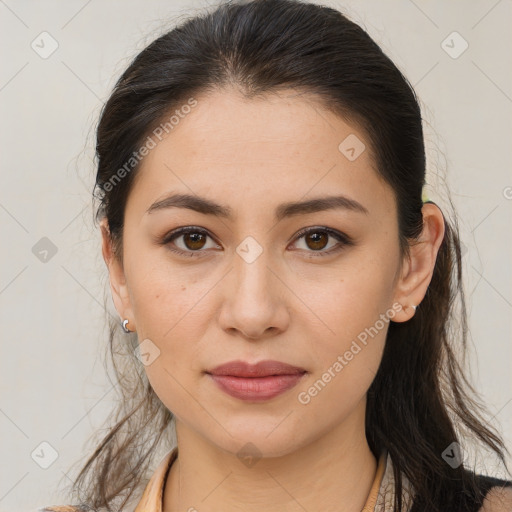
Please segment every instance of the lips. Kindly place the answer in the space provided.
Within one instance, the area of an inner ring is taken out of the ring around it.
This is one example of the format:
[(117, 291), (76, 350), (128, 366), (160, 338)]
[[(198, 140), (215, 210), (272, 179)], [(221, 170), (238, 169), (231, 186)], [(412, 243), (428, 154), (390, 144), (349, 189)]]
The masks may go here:
[(231, 361), (206, 372), (219, 388), (230, 396), (243, 400), (256, 402), (270, 399), (294, 387), (307, 372), (302, 368), (277, 361), (267, 360), (253, 365), (242, 361)]
[(218, 366), (213, 369), (205, 372), (214, 375), (241, 377), (263, 377), (275, 375), (295, 375), (305, 373), (305, 369), (287, 364), (282, 362), (270, 360), (262, 361), (255, 364), (251, 364), (238, 360), (226, 363)]

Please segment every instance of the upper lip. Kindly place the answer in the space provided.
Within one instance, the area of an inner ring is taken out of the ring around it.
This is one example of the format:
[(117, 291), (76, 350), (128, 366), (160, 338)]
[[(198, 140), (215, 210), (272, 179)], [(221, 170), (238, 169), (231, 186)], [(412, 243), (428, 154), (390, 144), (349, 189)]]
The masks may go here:
[(207, 370), (206, 373), (217, 375), (243, 377), (261, 377), (275, 375), (288, 375), (306, 373), (305, 369), (275, 360), (266, 360), (253, 364), (240, 360), (235, 360), (219, 365), (211, 370)]

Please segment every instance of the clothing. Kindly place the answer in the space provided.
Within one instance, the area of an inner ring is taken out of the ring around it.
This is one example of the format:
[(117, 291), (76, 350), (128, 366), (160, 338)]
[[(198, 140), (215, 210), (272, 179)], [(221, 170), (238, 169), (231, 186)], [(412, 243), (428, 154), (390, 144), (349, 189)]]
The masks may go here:
[[(379, 458), (377, 469), (367, 500), (361, 512), (393, 512), (394, 494), (394, 478), (392, 460), (385, 450)], [(172, 464), (176, 459), (178, 452), (176, 447), (165, 455), (157, 467), (146, 486), (142, 495), (136, 507), (132, 512), (162, 512), (162, 506), (164, 486), (168, 473)], [(425, 508), (420, 508), (419, 504), (413, 502), (413, 496), (412, 487), (407, 478), (402, 476), (403, 488), (402, 497), (405, 504), (404, 510), (408, 512), (425, 512)], [(494, 486), (507, 486), (512, 488), (512, 481), (506, 481), (481, 475), (474, 475), (484, 495)], [(82, 512), (81, 507), (65, 506), (51, 506), (39, 510), (38, 512)], [(464, 512), (477, 512), (482, 511), (480, 505), (463, 507)]]

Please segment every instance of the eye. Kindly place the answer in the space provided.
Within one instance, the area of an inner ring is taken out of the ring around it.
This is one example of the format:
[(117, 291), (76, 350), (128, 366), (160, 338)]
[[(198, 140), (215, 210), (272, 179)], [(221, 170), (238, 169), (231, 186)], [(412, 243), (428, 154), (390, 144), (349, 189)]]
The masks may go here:
[[(207, 239), (209, 238), (213, 240), (209, 233), (203, 229), (193, 226), (188, 226), (186, 227), (180, 228), (168, 234), (162, 241), (162, 245), (168, 245), (170, 250), (181, 255), (190, 256), (196, 256), (200, 252), (206, 252), (202, 250), (212, 248), (207, 246)], [(221, 247), (214, 243), (212, 247), (216, 248)], [(176, 239), (181, 243), (174, 243)], [(173, 248), (173, 244), (177, 249)]]
[[(305, 246), (298, 249), (311, 253), (307, 257), (316, 257), (327, 256), (341, 250), (346, 246), (355, 245), (350, 237), (342, 233), (327, 227), (310, 227), (302, 230), (296, 235), (296, 240), (303, 240)], [(205, 249), (220, 249), (221, 247), (214, 242), (208, 246), (208, 238), (213, 239), (207, 231), (201, 228), (194, 226), (186, 226), (173, 231), (164, 237), (160, 243), (168, 247), (171, 251), (183, 256), (192, 257), (200, 256), (200, 253), (206, 252)], [(329, 246), (329, 239), (333, 239), (338, 242)]]
[[(325, 227), (314, 227), (301, 230), (298, 234), (296, 240), (300, 240), (303, 239), (304, 245), (301, 249), (313, 253), (307, 257), (318, 257), (327, 256), (341, 250), (346, 246), (350, 246), (354, 244), (351, 238), (344, 234), (335, 230)], [(328, 244), (329, 238), (333, 238), (338, 241), (330, 246), (326, 251), (325, 249)]]

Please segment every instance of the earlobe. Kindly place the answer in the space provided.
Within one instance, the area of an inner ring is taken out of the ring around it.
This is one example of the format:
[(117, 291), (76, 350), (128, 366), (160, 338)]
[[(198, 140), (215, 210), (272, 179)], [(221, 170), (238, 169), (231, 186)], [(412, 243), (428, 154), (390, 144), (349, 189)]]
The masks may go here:
[(395, 300), (402, 305), (402, 309), (392, 320), (398, 322), (404, 322), (412, 318), (425, 295), (433, 275), (439, 249), (443, 240), (445, 231), (444, 220), (441, 210), (433, 203), (425, 203), (422, 208), (423, 218), (423, 229), (419, 239), (411, 244), (409, 256), (402, 269), (402, 273), (395, 286)]
[(105, 217), (100, 223), (102, 239), (102, 254), (109, 273), (110, 289), (115, 308), (122, 319), (129, 319), (131, 331), (134, 331), (134, 323), (129, 294), (128, 291), (123, 266), (114, 252), (112, 240), (108, 226), (108, 222)]

